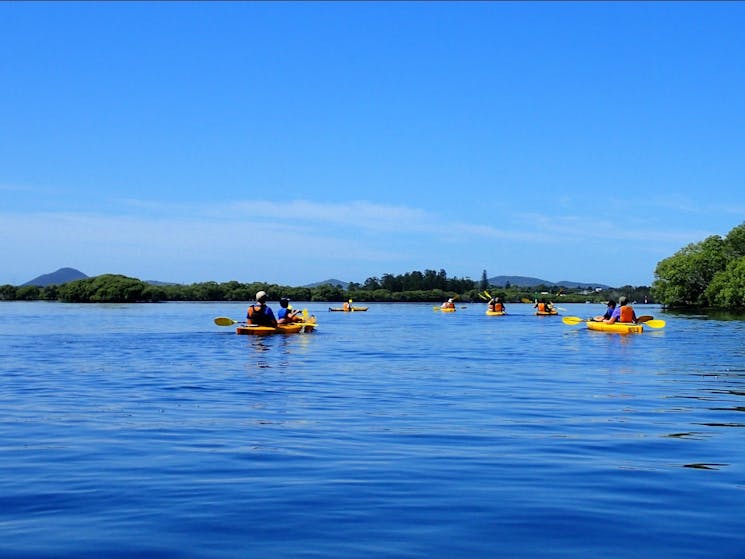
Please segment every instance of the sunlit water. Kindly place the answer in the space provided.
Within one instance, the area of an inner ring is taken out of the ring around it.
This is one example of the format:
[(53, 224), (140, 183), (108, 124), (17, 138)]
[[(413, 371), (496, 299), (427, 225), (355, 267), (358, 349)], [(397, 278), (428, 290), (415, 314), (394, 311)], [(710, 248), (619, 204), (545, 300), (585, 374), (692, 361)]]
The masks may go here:
[[(642, 305), (636, 311), (667, 320), (666, 328), (623, 337), (562, 324), (561, 317), (534, 317), (530, 305), (510, 305), (506, 317), (485, 317), (483, 305), (469, 305), (450, 315), (434, 311), (431, 305), (371, 304), (367, 313), (329, 313), (321, 303), (304, 304), (320, 318), (316, 333), (256, 338), (213, 325), (214, 316), (244, 317), (243, 304), (74, 305), (47, 303), (0, 303), (0, 557), (328, 557), (745, 558), (745, 322), (676, 316)], [(590, 316), (603, 310), (597, 305), (563, 305), (562, 315)]]

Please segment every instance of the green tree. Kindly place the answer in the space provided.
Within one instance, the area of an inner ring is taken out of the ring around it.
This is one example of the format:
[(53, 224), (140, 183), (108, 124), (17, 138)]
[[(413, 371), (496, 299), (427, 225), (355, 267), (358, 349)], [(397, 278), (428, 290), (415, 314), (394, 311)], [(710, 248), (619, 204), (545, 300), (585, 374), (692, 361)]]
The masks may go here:
[(5, 284), (0, 287), (0, 300), (11, 301), (16, 299), (17, 288), (14, 286), (9, 284)]
[(655, 281), (652, 287), (654, 296), (664, 305), (672, 307), (701, 306), (706, 304), (705, 292), (709, 284), (717, 273), (725, 269), (728, 262), (728, 248), (724, 240), (719, 235), (713, 235), (701, 242), (688, 245), (673, 255), (659, 262), (655, 271)]
[(486, 268), (482, 271), (482, 275), (479, 287), (481, 291), (487, 290), (489, 287), (489, 285)]
[(731, 309), (741, 309), (745, 308), (745, 255), (730, 262), (726, 269), (716, 274), (707, 288), (705, 293), (708, 304), (715, 307)]

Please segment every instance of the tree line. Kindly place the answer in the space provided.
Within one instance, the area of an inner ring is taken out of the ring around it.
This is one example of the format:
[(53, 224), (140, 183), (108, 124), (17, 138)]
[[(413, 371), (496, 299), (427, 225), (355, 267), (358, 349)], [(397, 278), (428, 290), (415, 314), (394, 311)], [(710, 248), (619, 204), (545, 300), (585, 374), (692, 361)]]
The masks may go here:
[(652, 293), (664, 306), (671, 308), (711, 308), (729, 310), (745, 310), (745, 222), (730, 231), (724, 238), (718, 235), (710, 236), (699, 242), (688, 244), (671, 256), (659, 262), (655, 271), (655, 280), (652, 286)]
[(364, 302), (439, 302), (452, 297), (463, 302), (483, 302), (487, 295), (500, 297), (507, 303), (517, 303), (542, 297), (569, 302), (600, 302), (624, 294), (632, 300), (646, 301), (650, 298), (649, 287), (625, 286), (619, 290), (599, 290), (590, 288), (566, 289), (553, 286), (535, 286), (530, 288), (515, 286), (491, 286), (486, 278), (486, 269), (478, 283), (468, 278), (449, 277), (443, 269), (408, 272), (400, 275), (386, 274), (380, 277), (370, 277), (362, 283), (351, 283), (345, 288), (336, 285), (326, 284), (310, 287), (297, 287), (261, 282), (242, 283), (237, 281), (163, 285), (144, 282), (138, 279), (116, 274), (107, 274), (44, 287), (0, 285), (0, 300), (11, 301), (41, 300), (80, 303), (121, 303), (179, 301), (252, 301), (259, 290), (267, 292), (270, 301), (285, 297), (298, 301), (310, 301), (339, 302), (349, 300)]

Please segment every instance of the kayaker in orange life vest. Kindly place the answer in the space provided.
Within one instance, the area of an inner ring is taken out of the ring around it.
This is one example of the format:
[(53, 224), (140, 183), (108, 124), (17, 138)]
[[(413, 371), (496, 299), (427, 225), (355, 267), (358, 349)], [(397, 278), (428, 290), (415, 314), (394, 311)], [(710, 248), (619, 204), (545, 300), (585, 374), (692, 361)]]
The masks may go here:
[(628, 299), (624, 295), (618, 299), (618, 305), (612, 313), (610, 318), (603, 321), (609, 324), (612, 324), (616, 322), (623, 323), (637, 323), (637, 318), (635, 312), (632, 306), (628, 304)]
[(260, 326), (264, 326), (277, 327), (277, 321), (271, 308), (266, 305), (266, 301), (267, 295), (265, 291), (260, 291), (256, 293), (256, 302), (247, 309), (247, 317), (248, 323)]
[(537, 312), (549, 313), (553, 311), (553, 304), (550, 302), (546, 303), (545, 299), (541, 298), (539, 302), (537, 299), (534, 306), (537, 310)]
[(441, 306), (442, 309), (453, 308), (454, 310), (455, 306), (454, 300), (453, 298), (449, 298), (447, 302), (444, 302)]
[(499, 297), (494, 297), (489, 301), (488, 306), (488, 310), (494, 312), (507, 312), (504, 305)]
[(352, 309), (352, 299), (349, 299), (348, 301), (343, 304), (343, 310), (346, 311), (351, 311)]

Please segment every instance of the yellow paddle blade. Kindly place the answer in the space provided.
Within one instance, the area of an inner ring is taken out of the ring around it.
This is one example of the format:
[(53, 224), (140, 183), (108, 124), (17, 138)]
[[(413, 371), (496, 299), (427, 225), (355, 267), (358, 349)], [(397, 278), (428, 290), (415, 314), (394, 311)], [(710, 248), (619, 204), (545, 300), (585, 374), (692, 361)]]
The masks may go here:
[(489, 298), (484, 295), (483, 293), (479, 293), (479, 297), (486, 301), (490, 300), (489, 299)]
[(521, 302), (524, 303), (528, 304), (533, 303), (533, 301), (529, 299), (525, 298), (521, 298)]
[(652, 328), (664, 328), (666, 324), (667, 323), (663, 320), (659, 319), (652, 319), (654, 320), (649, 320), (644, 322), (644, 325), (648, 326)]
[(433, 307), (433, 311), (440, 311), (441, 309), (441, 307)]
[(491, 294), (486, 290), (484, 290), (484, 294), (486, 294), (486, 296), (490, 299), (492, 298)]
[(307, 309), (304, 308), (302, 311), (302, 316), (307, 322), (309, 314)]
[(562, 318), (562, 322), (568, 325), (575, 325), (580, 323), (585, 322), (585, 320), (579, 317), (569, 316)]
[(214, 323), (219, 326), (230, 326), (237, 323), (236, 322), (236, 321), (227, 317), (218, 317), (214, 319)]

